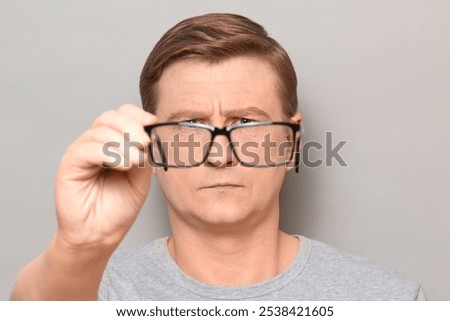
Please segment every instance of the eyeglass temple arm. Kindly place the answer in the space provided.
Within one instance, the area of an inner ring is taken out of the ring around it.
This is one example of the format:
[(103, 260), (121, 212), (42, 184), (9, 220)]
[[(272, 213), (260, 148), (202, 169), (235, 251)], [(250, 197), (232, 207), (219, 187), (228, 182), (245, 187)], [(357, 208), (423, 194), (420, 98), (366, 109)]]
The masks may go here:
[(299, 173), (300, 161), (300, 150), (301, 140), (304, 134), (304, 127), (300, 125), (299, 137), (298, 138), (296, 142), (295, 153), (295, 172), (298, 173)]
[(160, 151), (163, 164), (164, 164), (164, 171), (167, 171), (168, 169), (167, 163), (167, 159), (164, 152), (161, 141), (158, 135), (156, 138), (156, 142)]

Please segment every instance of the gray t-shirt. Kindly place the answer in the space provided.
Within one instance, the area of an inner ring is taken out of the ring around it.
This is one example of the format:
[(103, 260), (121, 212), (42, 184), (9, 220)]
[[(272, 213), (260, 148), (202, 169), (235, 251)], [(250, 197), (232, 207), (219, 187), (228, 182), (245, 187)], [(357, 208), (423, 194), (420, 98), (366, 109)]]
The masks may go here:
[(119, 250), (112, 256), (104, 273), (99, 292), (99, 300), (262, 300), (318, 300), (424, 300), (425, 296), (420, 285), (397, 272), (367, 259), (345, 254), (323, 243), (298, 235), (301, 240), (299, 250), (295, 259), (285, 271), (274, 278), (261, 283), (236, 287), (211, 286), (194, 280), (183, 272), (172, 259), (167, 248), (167, 237), (141, 246)]

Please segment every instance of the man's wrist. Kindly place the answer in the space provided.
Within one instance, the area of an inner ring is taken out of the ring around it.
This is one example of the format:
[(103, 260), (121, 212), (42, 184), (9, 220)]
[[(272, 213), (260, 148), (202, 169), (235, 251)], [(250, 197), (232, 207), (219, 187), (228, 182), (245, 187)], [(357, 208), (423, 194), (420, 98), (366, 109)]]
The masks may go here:
[(106, 264), (109, 258), (117, 247), (119, 243), (105, 243), (101, 242), (81, 243), (75, 243), (68, 241), (60, 232), (56, 233), (47, 250), (48, 255), (67, 260), (69, 261), (74, 260), (79, 264), (84, 265), (91, 263), (102, 263)]

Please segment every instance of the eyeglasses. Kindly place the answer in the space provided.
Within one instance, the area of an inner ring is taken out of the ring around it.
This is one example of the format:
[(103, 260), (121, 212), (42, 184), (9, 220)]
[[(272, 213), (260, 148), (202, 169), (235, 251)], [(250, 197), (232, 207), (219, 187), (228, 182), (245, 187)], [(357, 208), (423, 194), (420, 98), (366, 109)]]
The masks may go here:
[[(185, 122), (171, 122), (145, 126), (144, 128), (150, 138), (149, 152), (153, 165), (163, 167), (167, 171), (168, 167), (185, 168), (199, 166), (206, 162), (208, 158), (227, 156), (227, 160), (234, 155), (240, 164), (247, 167), (263, 167), (288, 166), (295, 156), (295, 168), (298, 173), (299, 162), (300, 131), (301, 125), (284, 122), (252, 122), (220, 128), (206, 124)], [(225, 151), (222, 145), (213, 140), (220, 135), (227, 136), (228, 144)]]

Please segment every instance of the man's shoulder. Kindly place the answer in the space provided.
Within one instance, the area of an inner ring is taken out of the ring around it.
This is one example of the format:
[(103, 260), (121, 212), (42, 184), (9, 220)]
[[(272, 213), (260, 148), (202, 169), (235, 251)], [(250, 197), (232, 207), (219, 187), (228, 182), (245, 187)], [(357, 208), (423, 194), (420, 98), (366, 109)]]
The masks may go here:
[(317, 240), (311, 240), (311, 259), (317, 261), (316, 263), (324, 266), (324, 268), (327, 266), (336, 270), (336, 273), (346, 272), (351, 273), (358, 272), (362, 273), (373, 272), (379, 272), (385, 275), (387, 274), (393, 276), (401, 277), (401, 274), (390, 267), (377, 261), (361, 256), (351, 254), (341, 250), (333, 246)]
[(99, 300), (140, 300), (144, 294), (148, 294), (145, 298), (152, 299), (158, 299), (152, 297), (148, 286), (157, 284), (161, 277), (166, 273), (163, 266), (163, 260), (158, 250), (167, 238), (160, 239), (141, 245), (120, 248), (116, 250), (109, 260), (108, 264), (104, 272), (98, 295)]
[(320, 241), (311, 240), (309, 263), (305, 269), (304, 273), (312, 280), (316, 280), (323, 284), (335, 289), (345, 289), (347, 293), (354, 293), (357, 297), (354, 299), (371, 300), (375, 298), (381, 298), (385, 300), (398, 300), (402, 298), (409, 299), (413, 298), (420, 299), (423, 294), (421, 287), (417, 282), (393, 268), (371, 259), (346, 253)]
[(162, 238), (143, 244), (124, 247), (116, 250), (111, 257), (108, 264), (108, 268), (114, 270), (115, 272), (122, 271), (128, 272), (129, 271), (139, 275), (140, 270), (144, 267), (148, 270), (150, 268), (159, 266), (159, 262), (154, 261), (161, 261), (161, 254), (159, 253), (161, 246), (168, 238)]

